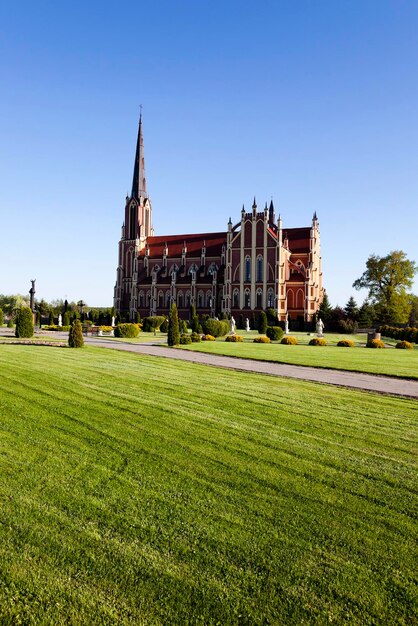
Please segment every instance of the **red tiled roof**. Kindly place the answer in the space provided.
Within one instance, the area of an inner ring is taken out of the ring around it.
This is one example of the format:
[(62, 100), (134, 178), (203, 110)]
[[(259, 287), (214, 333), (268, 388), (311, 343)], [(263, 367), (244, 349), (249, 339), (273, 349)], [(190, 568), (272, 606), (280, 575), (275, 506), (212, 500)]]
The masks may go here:
[[(226, 244), (227, 232), (220, 232), (216, 233), (205, 233), (174, 235), (147, 237), (150, 258), (162, 258), (166, 243), (168, 245), (168, 257), (181, 257), (184, 242), (186, 243), (187, 251), (187, 255), (192, 257), (200, 256), (204, 241), (205, 243), (207, 257), (216, 256), (220, 256), (222, 252), (222, 245)], [(145, 248), (141, 251), (140, 256), (145, 256)]]

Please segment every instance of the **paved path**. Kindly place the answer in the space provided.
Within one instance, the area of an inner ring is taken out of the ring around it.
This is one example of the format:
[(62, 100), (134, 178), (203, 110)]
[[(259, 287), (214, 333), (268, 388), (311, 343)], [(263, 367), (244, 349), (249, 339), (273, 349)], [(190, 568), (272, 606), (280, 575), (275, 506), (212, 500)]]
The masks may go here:
[(139, 343), (128, 343), (116, 342), (98, 338), (87, 338), (86, 343), (97, 346), (155, 356), (181, 360), (207, 365), (242, 371), (253, 372), (276, 376), (293, 378), (387, 394), (413, 398), (418, 399), (418, 380), (411, 380), (346, 371), (284, 364), (231, 357), (171, 348), (162, 345)]

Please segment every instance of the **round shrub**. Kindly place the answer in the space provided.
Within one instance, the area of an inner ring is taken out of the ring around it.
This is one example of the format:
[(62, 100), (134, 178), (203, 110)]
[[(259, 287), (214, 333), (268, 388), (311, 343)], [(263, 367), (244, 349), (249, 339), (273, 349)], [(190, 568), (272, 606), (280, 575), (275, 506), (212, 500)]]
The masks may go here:
[(405, 340), (402, 341), (397, 343), (395, 347), (398, 349), (414, 349), (412, 344), (409, 342)]
[(115, 337), (124, 338), (133, 338), (137, 337), (140, 331), (140, 328), (138, 324), (126, 323), (118, 324), (114, 330)]
[(338, 341), (337, 346), (340, 347), (354, 347), (354, 343), (353, 341), (348, 339), (346, 339)]
[(265, 336), (261, 336), (254, 338), (253, 342), (256, 343), (271, 343), (271, 341), (269, 337)]
[(326, 340), (322, 338), (316, 337), (315, 337), (309, 341), (309, 345), (316, 346), (326, 346), (327, 344)]
[(372, 339), (367, 342), (366, 347), (368, 348), (381, 349), (385, 348), (384, 342), (378, 339)]
[(182, 334), (180, 337), (180, 344), (183, 345), (187, 345), (192, 343), (192, 337), (188, 334)]
[(201, 337), (199, 333), (193, 332), (192, 332), (190, 336), (192, 342), (199, 342), (201, 341)]
[(243, 342), (243, 337), (239, 335), (228, 335), (225, 339), (226, 342)]
[(278, 326), (271, 326), (267, 328), (266, 333), (267, 337), (272, 341), (279, 341), (282, 339), (284, 332), (282, 328)]
[(76, 319), (73, 323), (70, 329), (68, 343), (69, 347), (74, 348), (82, 348), (84, 345), (84, 341), (82, 333), (82, 325), (80, 320)]
[(16, 316), (16, 321), (15, 336), (21, 338), (28, 338), (32, 337), (34, 333), (33, 314), (29, 307), (21, 307)]
[(205, 334), (209, 334), (215, 337), (223, 336), (227, 334), (230, 329), (230, 325), (228, 320), (216, 320), (212, 318), (205, 319), (207, 320), (202, 320), (202, 329)]
[(296, 338), (292, 336), (286, 336), (282, 338), (281, 343), (281, 344), (286, 345), (295, 345), (298, 343)]
[(163, 333), (167, 333), (168, 331), (168, 317), (167, 319), (166, 317), (160, 326), (160, 332)]
[(204, 335), (202, 337), (203, 342), (204, 341), (215, 341), (216, 339), (212, 335), (208, 334)]

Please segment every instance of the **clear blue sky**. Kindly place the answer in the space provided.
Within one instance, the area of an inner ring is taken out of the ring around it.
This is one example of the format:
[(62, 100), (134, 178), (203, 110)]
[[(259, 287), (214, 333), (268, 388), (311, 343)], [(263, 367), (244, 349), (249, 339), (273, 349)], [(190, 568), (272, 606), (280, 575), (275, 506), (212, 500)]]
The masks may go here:
[(344, 305), (352, 293), (361, 302), (365, 294), (356, 293), (350, 285), (363, 272), (367, 256), (402, 249), (418, 263), (417, 237), (418, 227), (418, 3), (414, 1), (361, 0), (181, 1), (2, 2), (0, 10), (0, 293), (28, 293), (31, 278), (37, 278), (37, 297), (83, 299), (91, 306), (111, 306), (125, 194), (130, 189), (140, 102), (143, 107), (147, 183), (153, 206), (155, 234), (225, 230), (229, 217), (238, 222), (242, 203), (249, 207), (255, 194), (260, 207), (272, 197), (286, 227), (308, 226), (316, 209), (321, 228), (324, 281), (332, 304)]

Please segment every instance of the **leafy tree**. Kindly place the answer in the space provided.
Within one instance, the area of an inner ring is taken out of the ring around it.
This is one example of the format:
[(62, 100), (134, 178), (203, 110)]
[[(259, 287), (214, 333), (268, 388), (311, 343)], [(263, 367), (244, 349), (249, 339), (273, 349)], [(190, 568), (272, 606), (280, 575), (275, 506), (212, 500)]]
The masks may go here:
[(366, 271), (352, 284), (355, 289), (368, 288), (368, 296), (376, 308), (380, 321), (384, 323), (405, 323), (408, 319), (409, 309), (407, 289), (412, 287), (414, 277), (418, 269), (414, 261), (409, 260), (403, 251), (393, 251), (383, 257), (372, 254), (366, 262)]
[(169, 316), (167, 342), (169, 346), (175, 346), (180, 343), (179, 324), (177, 307), (175, 303), (173, 302), (170, 309)]
[(3, 311), (0, 307), (0, 326), (3, 326), (4, 320), (4, 316)]
[(33, 314), (29, 307), (21, 307), (17, 313), (16, 317), (16, 321), (15, 336), (22, 338), (28, 338), (32, 337), (34, 333)]
[(376, 322), (376, 311), (374, 306), (366, 299), (363, 304), (359, 310), (359, 318), (358, 322), (360, 328), (369, 328), (374, 326)]
[(410, 295), (410, 309), (408, 323), (410, 327), (417, 327), (418, 323), (418, 296), (414, 295)]
[(356, 321), (358, 320), (359, 312), (358, 306), (353, 296), (351, 296), (348, 301), (345, 307), (344, 308), (344, 312), (347, 318), (351, 320)]
[(82, 348), (84, 345), (84, 339), (82, 333), (82, 325), (79, 319), (76, 319), (73, 323), (70, 329), (68, 343), (69, 347), (74, 348)]
[(332, 310), (327, 293), (324, 291), (323, 299), (318, 312), (318, 317), (326, 324), (329, 322), (331, 315)]
[(266, 334), (268, 324), (267, 320), (267, 316), (265, 312), (261, 311), (258, 318), (258, 330), (259, 334)]

